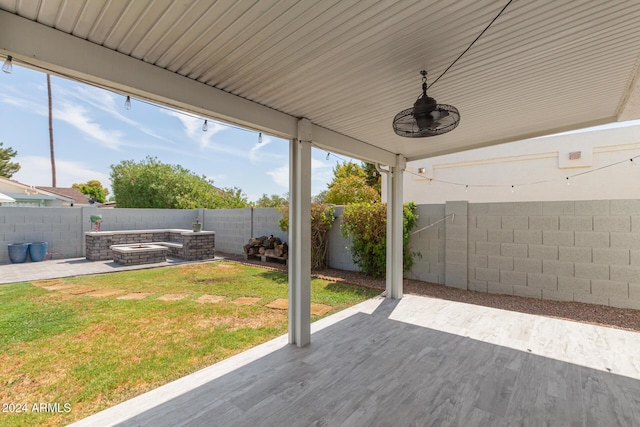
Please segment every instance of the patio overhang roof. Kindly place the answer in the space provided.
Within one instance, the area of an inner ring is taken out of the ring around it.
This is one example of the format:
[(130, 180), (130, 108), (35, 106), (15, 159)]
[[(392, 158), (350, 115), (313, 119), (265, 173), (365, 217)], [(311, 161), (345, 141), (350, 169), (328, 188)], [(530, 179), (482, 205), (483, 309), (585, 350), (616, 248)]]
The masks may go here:
[(635, 0), (514, 2), (466, 55), (429, 92), (430, 97), (459, 108), (463, 120), (454, 132), (429, 139), (407, 139), (394, 135), (390, 123), (397, 112), (411, 106), (420, 93), (420, 69), (428, 70), (431, 83), (469, 44), (505, 4), (507, 0), (440, 2), (353, 1), (327, 2), (304, 1), (216, 2), (197, 0), (186, 2), (75, 2), (0, 0), (0, 52), (21, 61), (132, 95), (287, 138), (296, 134), (298, 117), (311, 120), (315, 142), (327, 149), (371, 161), (392, 164), (395, 153), (412, 160), (600, 124), (640, 118), (640, 80), (638, 70), (640, 10)]

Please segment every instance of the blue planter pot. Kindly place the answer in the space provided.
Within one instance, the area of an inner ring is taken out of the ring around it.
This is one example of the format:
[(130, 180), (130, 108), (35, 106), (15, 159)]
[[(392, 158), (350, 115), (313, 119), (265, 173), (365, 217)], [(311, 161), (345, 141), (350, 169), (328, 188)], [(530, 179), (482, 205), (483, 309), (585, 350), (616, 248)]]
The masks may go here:
[(45, 257), (48, 251), (48, 242), (32, 242), (29, 246), (29, 255), (32, 262), (37, 262), (42, 261)]
[(30, 243), (16, 243), (8, 245), (8, 250), (10, 261), (13, 263), (25, 263), (26, 259), (29, 248)]

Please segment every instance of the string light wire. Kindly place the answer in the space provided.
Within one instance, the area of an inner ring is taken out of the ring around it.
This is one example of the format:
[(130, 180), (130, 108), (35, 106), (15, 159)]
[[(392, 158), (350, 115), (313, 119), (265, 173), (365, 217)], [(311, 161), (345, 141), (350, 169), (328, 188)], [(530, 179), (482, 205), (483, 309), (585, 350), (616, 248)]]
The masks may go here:
[[(87, 80), (62, 73), (22, 60), (19, 62), (25, 64), (34, 69), (63, 77), (86, 85), (118, 94), (118, 90), (107, 85), (99, 85)], [(495, 184), (471, 184), (442, 180), (424, 176), (405, 169), (405, 173), (419, 177), (421, 179), (428, 179), (428, 183), (435, 182), (465, 187), (465, 189), (474, 188), (499, 188), (509, 187), (515, 192), (515, 185)], [(176, 106), (157, 104), (141, 98), (136, 98), (136, 100), (145, 104), (197, 119), (202, 120), (202, 117), (189, 112), (181, 110)], [(574, 174), (565, 178), (568, 183), (571, 178), (595, 172), (624, 163), (629, 162), (635, 167), (637, 163), (633, 160), (640, 158), (640, 154), (636, 156), (586, 171)], [(433, 86), (474, 44), (479, 39), (507, 8), (513, 0), (510, 0), (499, 13), (458, 58), (433, 82), (429, 86)], [(213, 121), (227, 127), (246, 132), (255, 133), (255, 130), (235, 125), (231, 123)], [(534, 185), (557, 181), (558, 179), (543, 180), (520, 184), (517, 186)], [(349, 160), (330, 152), (327, 152), (327, 160), (331, 155), (344, 162)], [(312, 142), (312, 145), (319, 149), (321, 148)], [(131, 96), (127, 95), (127, 101)], [(207, 119), (204, 119), (207, 124)]]

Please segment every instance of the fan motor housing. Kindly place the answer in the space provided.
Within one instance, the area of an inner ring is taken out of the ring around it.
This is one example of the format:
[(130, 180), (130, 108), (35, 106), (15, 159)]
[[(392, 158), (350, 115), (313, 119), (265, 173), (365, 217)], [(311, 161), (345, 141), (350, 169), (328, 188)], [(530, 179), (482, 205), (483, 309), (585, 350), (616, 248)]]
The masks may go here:
[(416, 101), (414, 105), (414, 110), (413, 114), (419, 128), (424, 129), (429, 128), (433, 123), (433, 118), (431, 114), (437, 107), (437, 103), (435, 99), (428, 96), (420, 96)]

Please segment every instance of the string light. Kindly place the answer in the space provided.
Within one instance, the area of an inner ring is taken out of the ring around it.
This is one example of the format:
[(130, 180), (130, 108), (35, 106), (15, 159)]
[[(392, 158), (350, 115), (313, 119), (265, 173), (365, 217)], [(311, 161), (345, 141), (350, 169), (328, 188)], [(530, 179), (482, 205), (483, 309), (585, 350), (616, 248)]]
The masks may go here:
[(208, 130), (208, 121), (209, 120), (205, 119), (202, 127), (202, 131), (205, 132)]
[(12, 56), (10, 55), (8, 55), (3, 65), (2, 69), (5, 73), (10, 74), (12, 73)]
[(566, 177), (566, 182), (568, 186), (570, 185), (570, 181), (569, 177)]
[(328, 152), (327, 151), (326, 160), (329, 160), (330, 154), (332, 153)]
[(260, 131), (258, 138), (258, 142), (260, 145), (263, 141), (262, 134)]
[(466, 185), (465, 188), (465, 193), (468, 193), (469, 185)]
[(515, 193), (515, 186), (513, 185), (511, 185), (511, 193)]
[(633, 158), (630, 158), (630, 161), (633, 168), (634, 166), (634, 168), (638, 165), (634, 162)]
[(130, 110), (131, 108), (131, 100), (130, 96), (127, 96), (124, 104), (124, 108), (127, 110)]

